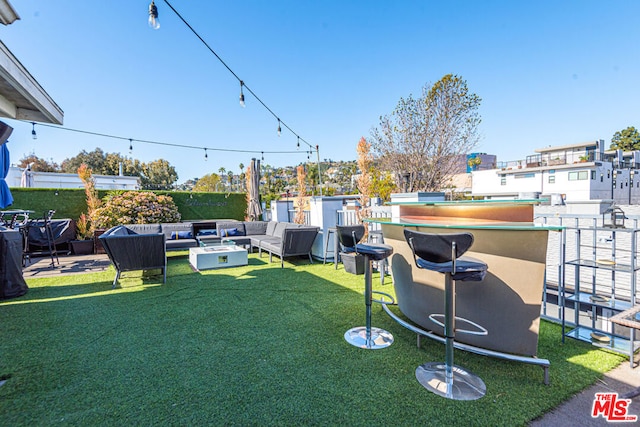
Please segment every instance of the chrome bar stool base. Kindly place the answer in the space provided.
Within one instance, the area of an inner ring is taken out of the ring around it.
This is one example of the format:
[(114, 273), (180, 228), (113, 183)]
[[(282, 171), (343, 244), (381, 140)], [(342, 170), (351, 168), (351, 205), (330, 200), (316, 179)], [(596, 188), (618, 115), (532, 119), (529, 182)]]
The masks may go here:
[(447, 365), (443, 362), (430, 362), (419, 366), (415, 372), (416, 378), (420, 384), (428, 390), (440, 396), (454, 400), (475, 400), (483, 397), (486, 393), (486, 386), (482, 380), (474, 374), (454, 364), (453, 366), (451, 378), (447, 381)]
[(367, 328), (364, 326), (351, 328), (344, 334), (345, 340), (350, 344), (357, 347), (365, 349), (380, 349), (388, 347), (393, 343), (394, 339), (391, 333), (383, 329), (375, 327), (371, 327), (370, 334), (367, 334)]

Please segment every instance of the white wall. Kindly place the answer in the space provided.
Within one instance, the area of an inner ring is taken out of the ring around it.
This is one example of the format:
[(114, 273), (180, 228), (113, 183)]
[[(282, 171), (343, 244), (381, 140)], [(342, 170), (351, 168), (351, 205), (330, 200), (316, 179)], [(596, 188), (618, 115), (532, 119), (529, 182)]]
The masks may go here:
[[(31, 172), (33, 175), (33, 188), (83, 188), (84, 186), (78, 175), (76, 174), (45, 172)], [(135, 190), (140, 188), (140, 180), (138, 177), (94, 175), (95, 183), (97, 189), (104, 189), (113, 190), (117, 189), (128, 190)], [(9, 187), (17, 188), (21, 187), (22, 168), (14, 167), (10, 167), (6, 180)]]

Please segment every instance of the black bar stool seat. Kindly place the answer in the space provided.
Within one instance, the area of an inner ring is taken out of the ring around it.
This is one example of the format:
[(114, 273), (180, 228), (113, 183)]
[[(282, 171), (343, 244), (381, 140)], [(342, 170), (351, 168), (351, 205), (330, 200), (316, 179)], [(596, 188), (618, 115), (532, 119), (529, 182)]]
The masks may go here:
[(367, 349), (381, 349), (390, 346), (394, 340), (392, 334), (383, 329), (371, 326), (372, 284), (372, 261), (380, 261), (385, 259), (393, 253), (393, 248), (385, 244), (357, 243), (364, 237), (364, 225), (354, 225), (352, 226), (336, 226), (337, 234), (344, 253), (356, 253), (364, 256), (365, 266), (365, 287), (366, 325), (352, 328), (347, 331), (344, 336), (346, 341), (357, 347)]
[(357, 244), (354, 251), (360, 254), (365, 255), (372, 261), (380, 261), (385, 259), (393, 253), (393, 249), (391, 246), (384, 244), (378, 244), (365, 243), (361, 244)]
[[(471, 233), (436, 234), (420, 232), (404, 229), (405, 238), (412, 250), (416, 267), (445, 274), (444, 314), (430, 314), (429, 319), (444, 328), (445, 346), (445, 362), (432, 362), (423, 364), (416, 369), (416, 377), (422, 386), (436, 394), (454, 400), (475, 400), (485, 395), (486, 387), (483, 381), (476, 375), (454, 364), (454, 342), (456, 333), (464, 333), (478, 335), (487, 335), (488, 331), (478, 324), (455, 315), (455, 287), (457, 282), (482, 281), (487, 273), (487, 264), (480, 260), (463, 255), (473, 244), (474, 238)], [(464, 323), (473, 327), (473, 329), (464, 329), (456, 328), (456, 322)]]

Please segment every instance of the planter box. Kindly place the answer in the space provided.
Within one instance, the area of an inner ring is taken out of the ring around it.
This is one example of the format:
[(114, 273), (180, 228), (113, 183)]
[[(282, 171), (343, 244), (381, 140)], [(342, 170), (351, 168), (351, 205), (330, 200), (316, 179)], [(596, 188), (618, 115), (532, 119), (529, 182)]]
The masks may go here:
[(94, 231), (94, 237), (93, 241), (94, 245), (94, 253), (97, 254), (104, 254), (106, 253), (101, 241), (100, 242), (99, 236), (106, 232), (108, 230), (104, 229), (97, 229), (95, 230)]
[(353, 274), (360, 275), (364, 274), (364, 256), (360, 254), (350, 253), (341, 253), (340, 256), (342, 260), (346, 272)]
[(93, 253), (94, 249), (94, 240), (73, 240), (69, 242), (71, 246), (72, 253), (75, 255), (88, 255)]

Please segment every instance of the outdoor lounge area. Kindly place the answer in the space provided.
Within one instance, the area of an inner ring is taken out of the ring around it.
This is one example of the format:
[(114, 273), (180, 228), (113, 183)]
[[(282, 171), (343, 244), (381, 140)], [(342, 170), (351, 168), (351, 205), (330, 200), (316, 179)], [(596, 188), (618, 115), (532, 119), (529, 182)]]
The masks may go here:
[[(375, 303), (372, 315), (374, 324), (394, 334), (393, 346), (372, 352), (349, 345), (343, 337), (345, 329), (361, 322), (364, 314), (362, 277), (346, 273), (343, 267), (310, 262), (304, 257), (285, 259), (284, 268), (252, 253), (246, 266), (196, 272), (189, 264), (187, 251), (168, 252), (167, 278), (133, 271), (122, 274), (119, 288), (110, 288), (116, 270), (96, 264), (74, 275), (74, 257), (63, 257), (58, 269), (39, 268), (37, 262), (24, 272), (30, 291), (24, 296), (0, 302), (0, 319), (6, 324), (0, 363), (0, 409), (7, 425), (40, 425), (60, 422), (78, 425), (166, 424), (179, 425), (384, 425), (525, 425), (598, 380), (602, 374), (624, 361), (623, 357), (571, 339), (561, 345), (561, 326), (541, 321), (537, 356), (551, 360), (550, 385), (544, 385), (538, 367), (456, 351), (456, 362), (482, 377), (487, 386), (486, 396), (475, 401), (452, 401), (428, 392), (415, 380), (415, 368), (426, 361), (443, 359), (444, 345), (427, 339), (417, 348), (415, 335), (391, 319)], [(382, 284), (374, 272), (373, 289), (395, 295), (389, 275)], [(96, 260), (106, 262), (106, 255), (95, 255)], [(402, 316), (397, 306), (389, 309)]]

